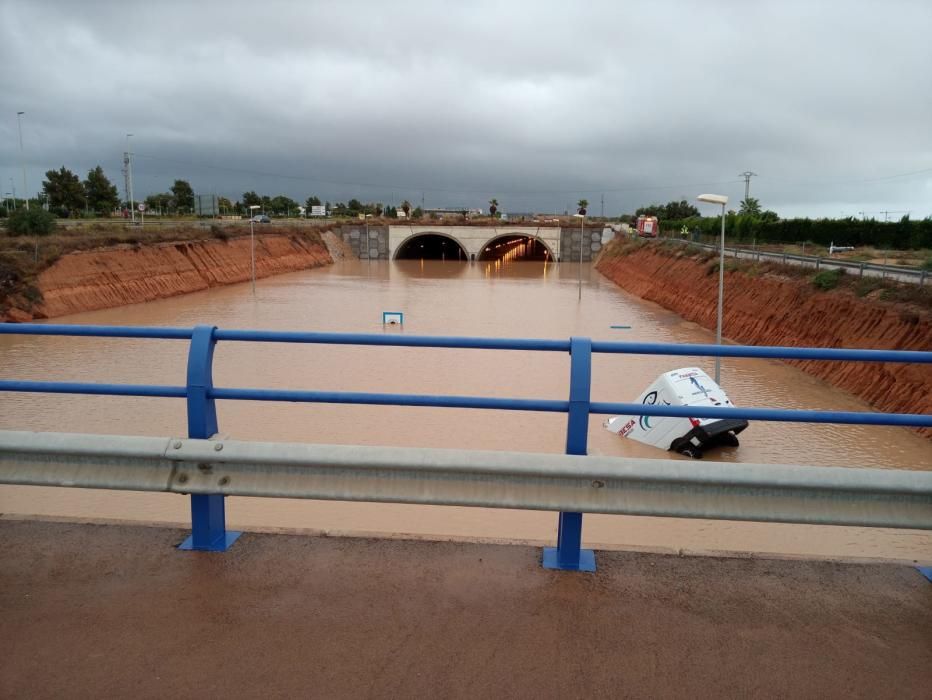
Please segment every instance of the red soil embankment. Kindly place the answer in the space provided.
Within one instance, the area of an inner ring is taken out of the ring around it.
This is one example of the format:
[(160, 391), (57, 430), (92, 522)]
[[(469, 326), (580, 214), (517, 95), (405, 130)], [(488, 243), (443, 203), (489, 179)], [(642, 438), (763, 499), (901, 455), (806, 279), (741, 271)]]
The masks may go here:
[[(149, 301), (206, 289), (211, 287), (248, 281), (251, 277), (250, 237), (240, 237), (227, 240), (202, 240), (139, 246), (125, 246), (66, 254), (38, 276), (38, 286), (44, 301), (31, 313), (34, 317), (43, 318)], [(321, 266), (333, 262), (324, 244), (304, 236), (292, 234), (269, 234), (256, 238), (256, 274), (258, 278)], [(25, 313), (20, 311), (14, 320), (26, 320)]]
[[(747, 345), (915, 350), (932, 350), (932, 320), (928, 311), (856, 296), (848, 290), (819, 291), (807, 280), (770, 273), (753, 276), (741, 270), (728, 270), (726, 265), (723, 336)], [(698, 259), (650, 245), (601, 258), (596, 269), (626, 291), (653, 302), (709, 329), (715, 329), (718, 286), (717, 269)], [(932, 369), (929, 365), (855, 362), (792, 361), (794, 365), (869, 402), (875, 408), (884, 412), (932, 414)], [(928, 437), (932, 437), (932, 430), (919, 430)]]

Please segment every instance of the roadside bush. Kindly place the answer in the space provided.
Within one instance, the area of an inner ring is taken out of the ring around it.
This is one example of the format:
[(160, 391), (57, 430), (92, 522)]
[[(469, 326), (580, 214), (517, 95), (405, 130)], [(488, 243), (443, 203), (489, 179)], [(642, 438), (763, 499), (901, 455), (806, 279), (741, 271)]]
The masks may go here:
[(866, 277), (859, 280), (855, 286), (855, 296), (862, 297), (866, 296), (877, 289), (883, 286), (883, 282), (879, 279)]
[(845, 269), (833, 269), (831, 270), (825, 270), (818, 273), (812, 279), (813, 285), (824, 291), (828, 291), (837, 287), (842, 277), (845, 273)]
[(6, 223), (6, 228), (11, 235), (46, 235), (52, 232), (56, 226), (56, 216), (42, 209), (34, 207), (28, 210), (21, 208), (11, 214)]
[(211, 224), (210, 229), (211, 235), (215, 238), (223, 241), (227, 241), (229, 239), (229, 235), (225, 228), (219, 225), (215, 224)]
[(932, 258), (928, 258), (918, 267), (922, 270), (928, 271), (932, 271)]

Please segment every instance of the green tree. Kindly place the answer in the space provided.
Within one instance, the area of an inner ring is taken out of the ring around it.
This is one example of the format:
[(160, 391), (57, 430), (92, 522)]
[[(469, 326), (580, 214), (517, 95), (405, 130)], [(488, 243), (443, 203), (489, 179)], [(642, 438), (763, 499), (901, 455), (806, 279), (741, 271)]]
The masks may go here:
[(295, 200), (283, 195), (278, 195), (270, 200), (268, 208), (274, 213), (280, 215), (286, 215), (297, 212), (298, 204)]
[(411, 204), (408, 200), (404, 200), (401, 205), (401, 207), (407, 219), (410, 215), (411, 209)]
[(363, 211), (363, 206), (361, 202), (354, 198), (349, 200), (347, 204), (347, 208), (352, 214), (356, 214)]
[(88, 205), (92, 209), (99, 214), (108, 214), (118, 208), (120, 204), (120, 200), (117, 189), (109, 180), (104, 173), (102, 167), (99, 165), (89, 171), (87, 178), (83, 183)]
[(85, 196), (84, 188), (78, 176), (63, 166), (58, 171), (52, 170), (46, 172), (46, 178), (42, 185), (43, 191), (48, 198), (49, 207), (62, 209), (69, 212), (80, 209), (84, 206)]
[(313, 206), (321, 206), (321, 200), (315, 196), (311, 196), (306, 199), (305, 205), (309, 211)]
[(412, 218), (417, 219), (421, 219), (423, 216), (423, 211), (421, 207), (416, 207), (412, 213)]
[(762, 210), (758, 199), (749, 197), (741, 201), (739, 212), (742, 215), (759, 216)]
[(158, 193), (146, 197), (145, 202), (146, 207), (149, 212), (161, 214), (168, 211), (171, 207), (173, 198), (171, 193)]
[(495, 218), (498, 208), (499, 204), (496, 198), (494, 198), (489, 201), (489, 210), (491, 218)]
[(662, 220), (676, 220), (688, 218), (701, 215), (696, 207), (685, 200), (685, 199), (671, 201), (666, 204), (652, 204), (648, 206), (636, 209), (635, 217), (640, 216), (656, 216)]
[(56, 228), (56, 220), (54, 215), (39, 207), (33, 207), (29, 209), (21, 208), (11, 213), (6, 223), (7, 230), (13, 235), (45, 235), (50, 233)]
[(257, 205), (261, 206), (262, 202), (262, 198), (254, 191), (243, 192), (241, 199), (244, 209), (248, 210), (249, 206)]
[(587, 212), (587, 208), (589, 204), (586, 199), (580, 199), (577, 203), (578, 213), (585, 216)]
[(229, 213), (229, 212), (233, 210), (233, 205), (231, 201), (227, 197), (220, 196), (218, 199), (218, 207), (221, 214), (225, 212)]
[(184, 180), (175, 180), (173, 186), (170, 188), (174, 198), (176, 208), (180, 212), (191, 212), (194, 207), (194, 193), (190, 184)]

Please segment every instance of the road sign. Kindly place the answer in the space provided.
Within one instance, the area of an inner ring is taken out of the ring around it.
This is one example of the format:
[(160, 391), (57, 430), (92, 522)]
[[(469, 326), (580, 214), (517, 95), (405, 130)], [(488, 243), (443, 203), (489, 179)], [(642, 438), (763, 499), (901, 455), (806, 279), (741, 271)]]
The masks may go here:
[(140, 212), (144, 212), (146, 208), (146, 205), (143, 203), (139, 203), (137, 207), (137, 208)]

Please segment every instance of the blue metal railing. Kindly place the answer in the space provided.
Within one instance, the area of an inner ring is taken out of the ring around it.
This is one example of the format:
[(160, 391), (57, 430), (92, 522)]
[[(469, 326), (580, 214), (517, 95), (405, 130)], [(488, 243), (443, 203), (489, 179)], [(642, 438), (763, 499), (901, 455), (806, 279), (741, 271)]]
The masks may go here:
[[(555, 412), (568, 413), (566, 454), (586, 455), (589, 414), (622, 414), (711, 418), (742, 418), (752, 420), (932, 427), (931, 415), (745, 408), (698, 408), (591, 401), (591, 353), (764, 358), (811, 360), (909, 363), (932, 363), (932, 352), (907, 351), (609, 342), (576, 337), (564, 340), (413, 336), (239, 330), (225, 330), (210, 326), (175, 328), (80, 326), (48, 324), (0, 324), (0, 334), (190, 340), (186, 384), (179, 386), (0, 380), (0, 391), (186, 398), (189, 437), (207, 439), (218, 432), (215, 401), (219, 400), (241, 400), (443, 407)], [(567, 400), (292, 390), (214, 387), (212, 378), (213, 352), (217, 342), (270, 342), (559, 352), (570, 353), (570, 392)], [(239, 535), (226, 530), (223, 495), (194, 494), (192, 498), (192, 533), (182, 548), (213, 551), (224, 551)], [(581, 549), (582, 513), (560, 513), (556, 547), (544, 550), (545, 567), (576, 570), (594, 570), (593, 552)]]

